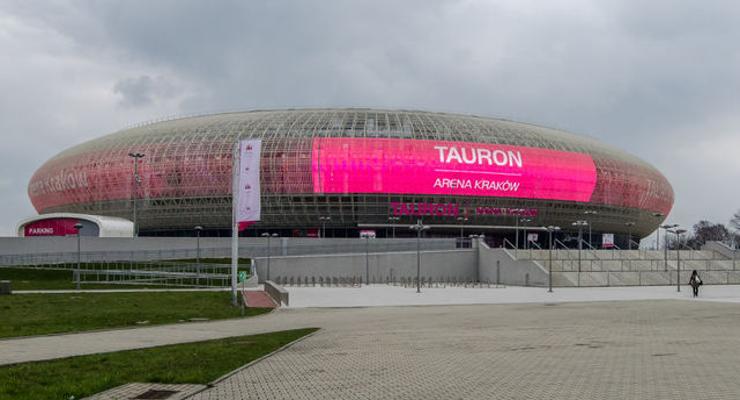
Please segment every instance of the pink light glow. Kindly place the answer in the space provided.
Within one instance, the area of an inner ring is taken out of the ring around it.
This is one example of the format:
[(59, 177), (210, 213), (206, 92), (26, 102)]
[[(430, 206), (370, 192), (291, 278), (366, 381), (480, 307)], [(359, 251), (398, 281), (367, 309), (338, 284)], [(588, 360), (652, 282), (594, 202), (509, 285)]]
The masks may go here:
[(586, 154), (527, 147), (463, 142), (370, 138), (318, 138), (313, 141), (312, 169), (314, 193), (378, 193), (401, 194), (430, 194), (468, 196), (484, 196), (560, 200), (586, 202), (590, 200), (596, 184), (596, 169), (592, 158)]

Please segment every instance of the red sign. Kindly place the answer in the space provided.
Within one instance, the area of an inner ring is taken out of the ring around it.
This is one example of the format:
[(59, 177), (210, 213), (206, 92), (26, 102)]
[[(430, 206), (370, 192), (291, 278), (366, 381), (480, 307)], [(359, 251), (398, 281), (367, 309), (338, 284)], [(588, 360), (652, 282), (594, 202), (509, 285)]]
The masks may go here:
[(585, 202), (590, 200), (596, 184), (596, 169), (592, 158), (588, 154), (518, 146), (444, 141), (371, 138), (318, 138), (313, 141), (313, 172), (314, 193), (362, 193), (429, 194), (471, 196), (486, 196), (577, 201)]
[(65, 218), (59, 218), (57, 219), (48, 219), (37, 221), (27, 224), (24, 228), (24, 236), (58, 236), (77, 235), (77, 230), (73, 227), (79, 222), (77, 219)]
[(479, 207), (476, 207), (475, 212), (476, 215), (484, 215), (507, 216), (519, 216), (534, 217), (538, 215), (538, 209), (534, 208), (521, 208), (499, 207), (492, 207), (483, 206)]
[(454, 203), (413, 203), (391, 202), (390, 207), (394, 216), (403, 216), (407, 215), (416, 216), (458, 216), (460, 212), (458, 205)]

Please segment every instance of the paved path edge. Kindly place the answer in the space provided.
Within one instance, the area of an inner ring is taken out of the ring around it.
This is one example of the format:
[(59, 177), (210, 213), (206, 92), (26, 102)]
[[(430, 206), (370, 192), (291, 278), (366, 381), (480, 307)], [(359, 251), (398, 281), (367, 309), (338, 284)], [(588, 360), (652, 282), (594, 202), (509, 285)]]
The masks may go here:
[[(185, 400), (210, 389), (219, 383), (231, 377), (236, 374), (241, 372), (262, 361), (287, 349), (292, 346), (304, 340), (305, 340), (321, 331), (321, 328), (316, 328), (316, 330), (295, 340), (290, 342), (271, 352), (255, 359), (240, 367), (225, 374), (211, 382), (207, 383), (205, 387), (189, 395), (182, 400)], [(296, 328), (299, 329), (313, 329), (311, 328)]]
[[(21, 336), (0, 338), (0, 343), (7, 342), (18, 341), (29, 339), (70, 336), (92, 333), (101, 333), (151, 328), (163, 327), (193, 324), (208, 324), (243, 319), (254, 319), (267, 316), (275, 312), (279, 309), (275, 308), (265, 313), (253, 316), (242, 316), (230, 318), (215, 319), (206, 321), (193, 321), (157, 324), (149, 324), (138, 326), (127, 326), (87, 330), (52, 333), (26, 336)], [(102, 354), (107, 352), (91, 353), (92, 354)], [(149, 346), (152, 347), (159, 347), (167, 345)], [(13, 364), (0, 364), (0, 366), (7, 365)], [(140, 348), (132, 348), (131, 351)], [(180, 343), (170, 343), (173, 344), (182, 344)], [(141, 347), (145, 349), (150, 347)], [(122, 352), (127, 350), (118, 350)], [(192, 343), (190, 342), (181, 342), (184, 343)], [(88, 354), (80, 354), (83, 355), (90, 355)], [(60, 357), (63, 358), (70, 358), (68, 357)], [(218, 338), (212, 339), (217, 340)]]

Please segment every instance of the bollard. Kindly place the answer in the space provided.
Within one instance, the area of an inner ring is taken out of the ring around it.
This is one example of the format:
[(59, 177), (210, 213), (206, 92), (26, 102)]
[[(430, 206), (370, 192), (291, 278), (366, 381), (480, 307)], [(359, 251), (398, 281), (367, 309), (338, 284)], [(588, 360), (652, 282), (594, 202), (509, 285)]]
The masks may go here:
[(496, 286), (499, 286), (500, 284), (500, 260), (497, 260), (496, 263)]
[(526, 273), (525, 276), (525, 286), (529, 287), (529, 273)]
[(0, 295), (10, 295), (12, 294), (12, 290), (11, 281), (7, 280), (4, 280), (0, 281)]

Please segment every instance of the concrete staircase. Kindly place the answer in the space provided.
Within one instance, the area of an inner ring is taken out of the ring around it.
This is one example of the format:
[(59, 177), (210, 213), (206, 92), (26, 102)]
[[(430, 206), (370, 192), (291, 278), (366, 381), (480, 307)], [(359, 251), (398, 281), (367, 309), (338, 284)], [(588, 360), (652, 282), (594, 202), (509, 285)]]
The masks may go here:
[[(584, 250), (579, 254), (578, 250), (552, 250), (552, 277), (554, 286), (627, 286), (650, 285), (675, 285), (677, 277), (682, 284), (687, 284), (692, 270), (697, 270), (706, 284), (740, 284), (740, 264), (732, 259), (732, 254), (714, 249), (709, 246), (702, 250), (661, 251), (649, 250)], [(508, 250), (516, 260), (530, 260), (549, 272), (550, 262), (550, 252), (546, 250)], [(680, 262), (680, 274), (676, 273)]]

